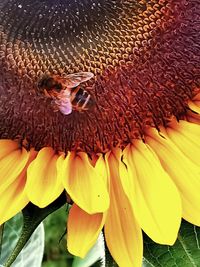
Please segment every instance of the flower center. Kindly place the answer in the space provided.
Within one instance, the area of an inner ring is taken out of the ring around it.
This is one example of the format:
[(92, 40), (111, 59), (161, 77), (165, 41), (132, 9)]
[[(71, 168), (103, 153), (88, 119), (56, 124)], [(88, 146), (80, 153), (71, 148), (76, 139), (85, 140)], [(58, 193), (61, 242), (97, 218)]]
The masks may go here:
[[(78, 150), (90, 153), (104, 152), (114, 146), (123, 147), (135, 138), (144, 138), (145, 128), (151, 126), (159, 129), (159, 125), (166, 125), (174, 115), (177, 119), (183, 118), (188, 109), (187, 100), (192, 98), (197, 92), (200, 85), (200, 47), (199, 43), (200, 35), (200, 3), (194, 0), (167, 1), (163, 0), (122, 1), (118, 0), (90, 0), (86, 1), (48, 0), (38, 1), (3, 0), (0, 6), (0, 107), (0, 138), (26, 139), (29, 145), (34, 147), (38, 150), (45, 146), (51, 146), (58, 151)], [(83, 88), (89, 93), (96, 104), (94, 109), (81, 112), (74, 110), (68, 116), (54, 111), (51, 99), (43, 95), (38, 94), (38, 83), (44, 73), (61, 75), (80, 71), (88, 71), (94, 73), (95, 78), (83, 84)]]

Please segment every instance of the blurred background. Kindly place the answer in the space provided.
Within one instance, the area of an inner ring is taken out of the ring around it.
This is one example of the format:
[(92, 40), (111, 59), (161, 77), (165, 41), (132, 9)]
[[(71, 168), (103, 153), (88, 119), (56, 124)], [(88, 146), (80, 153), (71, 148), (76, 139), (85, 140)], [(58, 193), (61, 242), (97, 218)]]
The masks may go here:
[(45, 238), (45, 247), (43, 261), (42, 266), (45, 267), (71, 267), (73, 262), (73, 256), (67, 251), (66, 242), (66, 222), (68, 211), (66, 206), (58, 210), (52, 214), (51, 214), (44, 220)]

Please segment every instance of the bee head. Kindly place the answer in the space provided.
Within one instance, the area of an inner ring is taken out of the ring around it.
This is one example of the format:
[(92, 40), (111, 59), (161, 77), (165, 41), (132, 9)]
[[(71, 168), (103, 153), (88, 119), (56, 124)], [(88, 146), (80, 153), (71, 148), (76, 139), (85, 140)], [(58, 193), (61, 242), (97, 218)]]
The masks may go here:
[(43, 77), (42, 78), (38, 83), (38, 90), (41, 94), (42, 92), (43, 94), (44, 90), (49, 91), (54, 90), (58, 92), (60, 92), (62, 89), (62, 84), (56, 81), (53, 77), (47, 75)]

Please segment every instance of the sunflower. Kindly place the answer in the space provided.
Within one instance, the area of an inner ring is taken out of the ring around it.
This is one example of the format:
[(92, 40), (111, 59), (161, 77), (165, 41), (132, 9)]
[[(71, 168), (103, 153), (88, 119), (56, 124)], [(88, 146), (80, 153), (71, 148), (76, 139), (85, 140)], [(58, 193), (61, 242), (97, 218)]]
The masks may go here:
[[(200, 2), (193, 0), (173, 1), (169, 0), (137, 1), (132, 0), (90, 1), (38, 0), (3, 0), (0, 6), (0, 55), (1, 59), (0, 78), (0, 167), (1, 173), (0, 194), (0, 224), (4, 223), (31, 202), (42, 209), (57, 199), (64, 189), (73, 203), (69, 215), (67, 226), (68, 232), (67, 237), (68, 249), (72, 254), (83, 257), (94, 244), (103, 228), (106, 242), (111, 254), (119, 266), (141, 266), (143, 250), (142, 230), (153, 240), (158, 243), (171, 245), (175, 242), (182, 218), (200, 227), (200, 164), (199, 159), (200, 113), (200, 59), (199, 32)], [(51, 100), (44, 95), (38, 94), (38, 83), (44, 74), (62, 75), (82, 71), (91, 72), (96, 76), (82, 86), (90, 93), (96, 104), (94, 109), (82, 112), (74, 111), (68, 115), (53, 111)]]

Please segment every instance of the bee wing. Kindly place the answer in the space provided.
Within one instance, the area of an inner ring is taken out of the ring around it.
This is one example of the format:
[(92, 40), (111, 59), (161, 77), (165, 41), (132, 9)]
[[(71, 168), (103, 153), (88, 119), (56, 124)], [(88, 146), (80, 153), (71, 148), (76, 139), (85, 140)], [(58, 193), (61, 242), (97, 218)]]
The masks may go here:
[(80, 72), (71, 74), (65, 76), (65, 80), (66, 79), (64, 83), (66, 87), (68, 87), (72, 88), (77, 86), (81, 83), (89, 80), (94, 77), (94, 74), (90, 72)]

